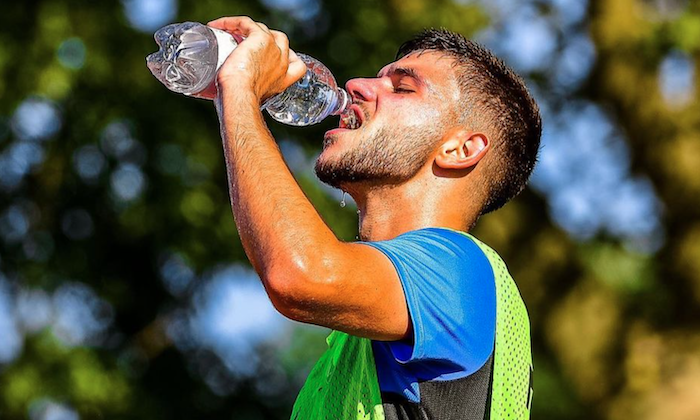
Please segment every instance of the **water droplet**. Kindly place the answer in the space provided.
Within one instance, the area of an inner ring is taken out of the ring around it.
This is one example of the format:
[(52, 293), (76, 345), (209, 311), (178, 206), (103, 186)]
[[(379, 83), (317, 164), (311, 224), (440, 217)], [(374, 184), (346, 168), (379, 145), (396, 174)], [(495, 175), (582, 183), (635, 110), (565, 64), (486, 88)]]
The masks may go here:
[(343, 191), (342, 196), (342, 198), (340, 203), (340, 207), (343, 208), (346, 206), (346, 197), (347, 193)]

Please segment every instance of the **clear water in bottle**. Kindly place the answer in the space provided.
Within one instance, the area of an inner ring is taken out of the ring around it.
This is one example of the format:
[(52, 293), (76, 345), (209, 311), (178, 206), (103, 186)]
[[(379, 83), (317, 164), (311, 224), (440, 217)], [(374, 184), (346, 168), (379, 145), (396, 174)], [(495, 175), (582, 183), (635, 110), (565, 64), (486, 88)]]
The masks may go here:
[(304, 126), (318, 123), (328, 116), (339, 114), (346, 109), (351, 101), (348, 94), (342, 89), (338, 88), (335, 78), (325, 66), (317, 60), (309, 56), (299, 53), (299, 58), (307, 65), (307, 72), (303, 77), (281, 93), (271, 98), (264, 103), (262, 108), (278, 121), (289, 125)]
[[(147, 57), (147, 65), (153, 75), (169, 89), (176, 92), (191, 95), (201, 92), (213, 83), (218, 69), (238, 44), (231, 35), (223, 31), (194, 22), (185, 22), (166, 26), (157, 31), (154, 37), (160, 49)], [(279, 94), (266, 100), (262, 106), (275, 120), (289, 125), (304, 126), (318, 123), (330, 115), (338, 115), (347, 109), (351, 102), (349, 95), (343, 89), (339, 88), (331, 72), (318, 60), (303, 54), (297, 54), (307, 67), (307, 72), (301, 79)], [(345, 112), (343, 118), (354, 118), (354, 112)]]

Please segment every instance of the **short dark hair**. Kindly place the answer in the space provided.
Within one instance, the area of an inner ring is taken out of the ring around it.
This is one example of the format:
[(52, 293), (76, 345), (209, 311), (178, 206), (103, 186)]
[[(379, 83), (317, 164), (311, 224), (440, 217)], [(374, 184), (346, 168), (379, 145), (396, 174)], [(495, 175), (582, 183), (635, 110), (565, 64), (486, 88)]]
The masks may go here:
[(454, 59), (461, 91), (461, 105), (464, 109), (461, 116), (473, 129), (483, 131), (492, 141), (491, 152), (485, 157), (483, 163), (492, 175), (483, 187), (487, 197), (480, 214), (485, 214), (500, 208), (524, 189), (537, 161), (541, 132), (541, 119), (538, 107), (528, 90), (522, 78), (489, 50), (459, 34), (443, 29), (428, 29), (403, 44), (397, 52), (397, 60), (412, 53), (430, 51), (442, 52)]

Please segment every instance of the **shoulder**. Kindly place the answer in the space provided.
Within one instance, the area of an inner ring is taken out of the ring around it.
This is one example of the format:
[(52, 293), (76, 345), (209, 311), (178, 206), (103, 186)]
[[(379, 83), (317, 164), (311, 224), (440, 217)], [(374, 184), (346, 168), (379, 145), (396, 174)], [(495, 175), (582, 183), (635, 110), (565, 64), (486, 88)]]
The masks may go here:
[(467, 233), (446, 228), (432, 227), (404, 233), (390, 240), (374, 242), (366, 242), (366, 244), (374, 247), (385, 253), (392, 260), (399, 258), (434, 260), (440, 258), (439, 262), (488, 263), (485, 252), (484, 247), (490, 249)]

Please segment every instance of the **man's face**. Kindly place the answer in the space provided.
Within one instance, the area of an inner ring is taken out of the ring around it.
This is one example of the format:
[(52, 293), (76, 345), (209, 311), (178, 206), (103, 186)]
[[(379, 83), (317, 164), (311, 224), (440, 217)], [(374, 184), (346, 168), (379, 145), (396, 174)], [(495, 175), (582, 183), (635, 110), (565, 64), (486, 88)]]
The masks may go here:
[(373, 184), (396, 185), (409, 180), (425, 165), (443, 135), (455, 117), (456, 106), (459, 100), (459, 89), (452, 59), (438, 52), (414, 53), (384, 67), (375, 78), (351, 80), (345, 85), (353, 100), (352, 108), (359, 118), (359, 127), (346, 127), (342, 119), (339, 128), (328, 131), (324, 138), (323, 149), (316, 163), (316, 173), (320, 180), (336, 188), (346, 188), (351, 184), (360, 182)]

